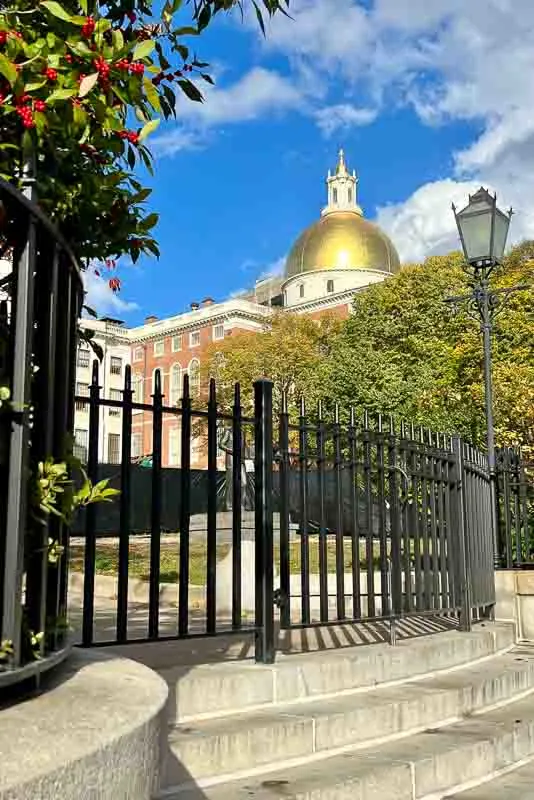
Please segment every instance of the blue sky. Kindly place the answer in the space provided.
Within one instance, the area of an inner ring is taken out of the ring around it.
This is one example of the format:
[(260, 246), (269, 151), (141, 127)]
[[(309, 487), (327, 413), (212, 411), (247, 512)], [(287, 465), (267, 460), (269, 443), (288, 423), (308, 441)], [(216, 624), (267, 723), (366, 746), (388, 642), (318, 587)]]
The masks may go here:
[(455, 247), (451, 201), (461, 204), (480, 182), (496, 190), (501, 200), (517, 208), (512, 235), (515, 240), (534, 234), (532, 157), (534, 153), (533, 72), (534, 5), (528, 0), (320, 0), (290, 0), (292, 20), (277, 18), (264, 41), (252, 20), (220, 19), (198, 44), (198, 55), (209, 62), (217, 85), (207, 93), (204, 105), (179, 102), (177, 122), (162, 123), (151, 143), (156, 158), (151, 209), (161, 214), (156, 233), (162, 252), (160, 260), (142, 259), (134, 268), (124, 263), (119, 270), (124, 283), (121, 296), (114, 296), (92, 278), (89, 297), (99, 309), (137, 325), (149, 313), (166, 316), (184, 311), (191, 301), (210, 295), (219, 300), (254, 283), (260, 275), (278, 268), (298, 233), (317, 217), (325, 200), (324, 176), (334, 166), (338, 147), (344, 146), (349, 164), (360, 174), (359, 201), (368, 217), (376, 220), (389, 232), (405, 261)]

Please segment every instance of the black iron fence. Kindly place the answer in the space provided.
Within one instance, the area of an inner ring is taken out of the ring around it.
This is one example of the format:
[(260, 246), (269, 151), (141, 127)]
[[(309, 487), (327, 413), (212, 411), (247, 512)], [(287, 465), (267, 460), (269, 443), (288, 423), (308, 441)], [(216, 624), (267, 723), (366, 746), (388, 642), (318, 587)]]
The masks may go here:
[(499, 534), (499, 547), (498, 562), (502, 568), (534, 568), (534, 462), (522, 456), (520, 451), (510, 448), (501, 450), (497, 453), (497, 495)]
[[(108, 470), (115, 469), (115, 484), (121, 491), (114, 539), (105, 506), (86, 509), (83, 535), (71, 543), (79, 550), (77, 568), (84, 572), (81, 605), (82, 645), (148, 641), (254, 631), (258, 661), (273, 661), (278, 630), (349, 623), (373, 624), (393, 641), (397, 622), (414, 616), (455, 618), (463, 629), (490, 612), (495, 602), (489, 477), (485, 457), (461, 441), (403, 425), (398, 431), (390, 420), (357, 419), (352, 411), (344, 418), (339, 409), (327, 420), (320, 409), (311, 419), (303, 405), (298, 418), (291, 418), (287, 408), (273, 417), (271, 382), (256, 382), (254, 416), (244, 417), (237, 385), (232, 410), (220, 409), (213, 379), (205, 407), (191, 400), (187, 375), (178, 407), (166, 405), (157, 371), (151, 404), (133, 401), (130, 371), (127, 367), (121, 402), (101, 397), (99, 366), (95, 361), (89, 396), (75, 399), (87, 408), (89, 421), (88, 476), (95, 482)], [(121, 462), (119, 468), (99, 465), (99, 444), (103, 417), (110, 408), (122, 415)], [(142, 480), (131, 454), (132, 434), (149, 421), (152, 461)], [(139, 500), (132, 492), (144, 491), (151, 510), (145, 538), (134, 531), (132, 512)], [(164, 464), (169, 426), (179, 426), (181, 445), (180, 465), (172, 469)], [(192, 485), (199, 475), (190, 462), (193, 438), (205, 459), (202, 481), (204, 502)], [(220, 470), (221, 427), (226, 429), (227, 472)], [(244, 500), (252, 493), (254, 511)], [(100, 585), (108, 599), (101, 603)]]
[(39, 464), (64, 461), (68, 449), (67, 432), (73, 428), (75, 352), (78, 320), (83, 296), (82, 280), (74, 256), (66, 243), (34, 202), (32, 182), (28, 179), (24, 195), (0, 179), (0, 262), (3, 267), (0, 277), (0, 384), (2, 395), (0, 414), (0, 685), (11, 684), (43, 671), (59, 661), (65, 654), (67, 575), (67, 534), (60, 518), (39, 508), (39, 496), (47, 476), (39, 471)]

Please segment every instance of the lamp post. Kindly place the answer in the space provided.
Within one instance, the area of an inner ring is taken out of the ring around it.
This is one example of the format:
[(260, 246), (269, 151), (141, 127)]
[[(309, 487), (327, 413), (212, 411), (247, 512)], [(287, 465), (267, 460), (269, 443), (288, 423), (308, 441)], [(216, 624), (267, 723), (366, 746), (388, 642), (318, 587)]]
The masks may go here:
[(469, 198), (468, 206), (458, 212), (454, 204), (452, 206), (466, 262), (469, 267), (471, 293), (464, 296), (447, 298), (446, 302), (453, 304), (467, 303), (469, 314), (480, 322), (483, 340), (485, 401), (485, 410), (487, 433), (487, 450), (491, 497), (491, 522), (494, 547), (494, 562), (496, 567), (500, 565), (496, 481), (496, 462), (493, 409), (491, 338), (494, 318), (510, 294), (529, 287), (522, 285), (504, 289), (491, 290), (489, 277), (500, 263), (504, 254), (512, 212), (505, 213), (497, 208), (496, 195), (491, 195), (485, 188), (481, 188)]

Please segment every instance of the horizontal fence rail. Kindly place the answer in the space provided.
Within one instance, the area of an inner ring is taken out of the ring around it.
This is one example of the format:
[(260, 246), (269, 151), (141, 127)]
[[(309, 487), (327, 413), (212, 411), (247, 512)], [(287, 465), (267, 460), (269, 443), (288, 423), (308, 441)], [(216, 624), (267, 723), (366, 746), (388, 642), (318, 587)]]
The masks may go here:
[[(79, 602), (81, 642), (85, 646), (249, 632), (255, 635), (257, 661), (272, 662), (276, 650), (277, 630), (337, 625), (341, 623), (372, 624), (378, 636), (394, 642), (400, 620), (439, 618), (465, 629), (488, 614), (495, 602), (489, 477), (485, 457), (459, 440), (402, 424), (397, 430), (391, 420), (344, 414), (337, 407), (328, 415), (321, 408), (290, 415), (285, 397), (280, 412), (272, 413), (272, 383), (256, 382), (254, 414), (245, 417), (237, 384), (231, 408), (221, 406), (213, 379), (206, 399), (192, 396), (187, 375), (178, 405), (168, 405), (156, 370), (151, 403), (138, 403), (133, 396), (130, 368), (126, 367), (121, 401), (102, 396), (99, 362), (94, 361), (89, 396), (75, 398), (89, 420), (87, 471), (93, 483), (107, 476), (121, 493), (114, 506), (89, 507), (71, 540), (72, 576), (83, 571), (83, 589)], [(101, 432), (110, 412), (121, 433), (121, 464), (105, 464)], [(180, 439), (180, 456), (170, 467), (169, 437), (172, 429)], [(140, 436), (148, 459), (132, 454), (132, 440)]]
[[(0, 407), (0, 686), (17, 683), (42, 672), (60, 661), (66, 653), (68, 560), (68, 534), (60, 517), (39, 508), (37, 487), (39, 465), (48, 462), (65, 462), (69, 446), (67, 435), (73, 428), (75, 357), (78, 319), (83, 299), (83, 286), (78, 265), (69, 247), (35, 203), (33, 184), (29, 175), (24, 195), (0, 179), (0, 261), (4, 268), (0, 283), (0, 384), (10, 394)], [(46, 475), (41, 475), (41, 489), (45, 490)]]

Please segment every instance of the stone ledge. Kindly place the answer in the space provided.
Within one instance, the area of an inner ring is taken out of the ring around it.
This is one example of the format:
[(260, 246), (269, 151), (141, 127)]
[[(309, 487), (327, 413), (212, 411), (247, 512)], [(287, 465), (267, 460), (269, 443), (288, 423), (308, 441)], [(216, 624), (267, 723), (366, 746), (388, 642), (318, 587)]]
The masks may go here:
[(0, 800), (113, 800), (147, 800), (159, 789), (161, 756), (166, 727), (167, 685), (156, 673), (129, 659), (113, 657), (94, 651), (75, 650), (69, 659), (47, 682), (42, 693), (0, 710)]

